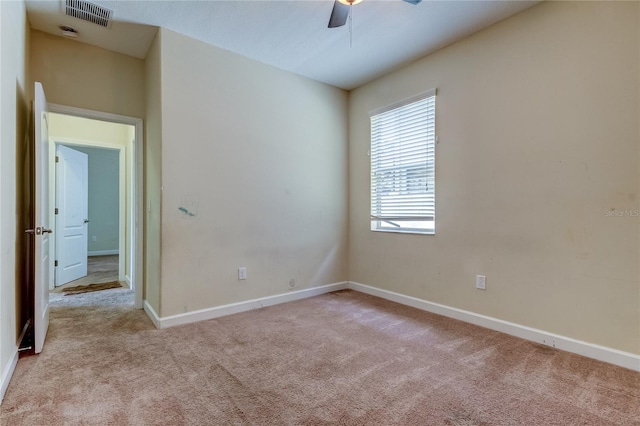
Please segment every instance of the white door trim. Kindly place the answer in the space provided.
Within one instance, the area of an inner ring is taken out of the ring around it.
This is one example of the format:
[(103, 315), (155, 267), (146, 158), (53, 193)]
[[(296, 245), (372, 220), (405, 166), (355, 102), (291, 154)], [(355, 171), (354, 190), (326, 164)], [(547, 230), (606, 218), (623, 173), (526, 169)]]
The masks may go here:
[[(55, 113), (116, 123), (133, 125), (135, 129), (135, 142), (131, 153), (132, 159), (131, 164), (135, 171), (132, 175), (134, 179), (129, 201), (133, 207), (133, 214), (131, 244), (131, 275), (130, 280), (135, 292), (135, 308), (143, 309), (143, 285), (144, 281), (143, 272), (143, 238), (142, 234), (144, 217), (143, 190), (143, 120), (139, 118), (114, 114), (98, 111), (55, 104), (49, 104), (49, 111)], [(121, 174), (126, 170), (121, 166)]]

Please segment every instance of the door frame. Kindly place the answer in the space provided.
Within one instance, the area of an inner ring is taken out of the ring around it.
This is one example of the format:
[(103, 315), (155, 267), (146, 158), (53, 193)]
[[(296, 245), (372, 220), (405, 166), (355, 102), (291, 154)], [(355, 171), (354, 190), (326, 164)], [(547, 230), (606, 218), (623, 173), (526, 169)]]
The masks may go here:
[[(135, 306), (138, 310), (143, 308), (144, 279), (143, 260), (143, 252), (144, 248), (143, 241), (144, 218), (143, 183), (143, 120), (139, 118), (56, 104), (49, 104), (49, 111), (54, 113), (115, 123), (131, 125), (135, 127), (135, 140), (132, 144), (130, 166), (132, 170), (128, 170), (133, 180), (129, 197), (131, 209), (124, 213), (128, 215), (132, 227), (130, 259), (131, 269), (131, 284), (135, 293)], [(121, 166), (120, 170), (121, 178), (125, 168)], [(124, 237), (120, 240), (120, 246), (124, 241)], [(121, 209), (121, 219), (123, 219), (122, 214), (123, 209)], [(120, 271), (125, 271), (123, 266)]]
[[(126, 205), (126, 186), (129, 185), (133, 188), (134, 179), (129, 183), (126, 178), (126, 146), (118, 145), (101, 142), (89, 142), (56, 137), (50, 138), (53, 143), (53, 147), (56, 156), (59, 146), (65, 146), (69, 148), (78, 147), (86, 147), (102, 149), (109, 149), (118, 151), (119, 176), (118, 177), (118, 201), (119, 205), (118, 216), (119, 220), (118, 247), (118, 253), (125, 253), (127, 244), (131, 247), (130, 253), (134, 253), (134, 245), (133, 241), (126, 241), (126, 230), (127, 220), (126, 216), (129, 216), (129, 221), (131, 221), (131, 212), (122, 207)], [(125, 280), (125, 260), (124, 256), (119, 256), (119, 263), (118, 267), (119, 273), (118, 280), (122, 281)], [(51, 187), (52, 192), (50, 199), (57, 200), (58, 183), (56, 175), (55, 181)], [(57, 237), (55, 237), (55, 245), (54, 254), (56, 259), (59, 259), (57, 252), (58, 248), (57, 242)], [(53, 224), (57, 229), (58, 222), (54, 215)], [(54, 288), (59, 286), (57, 282), (54, 282)], [(133, 210), (134, 207), (132, 202), (130, 205)], [(60, 232), (54, 232), (54, 237)], [(133, 281), (133, 276), (128, 278)], [(133, 273), (133, 261), (131, 264)], [(133, 174), (129, 175), (133, 178)], [(131, 222), (133, 229), (133, 222)]]

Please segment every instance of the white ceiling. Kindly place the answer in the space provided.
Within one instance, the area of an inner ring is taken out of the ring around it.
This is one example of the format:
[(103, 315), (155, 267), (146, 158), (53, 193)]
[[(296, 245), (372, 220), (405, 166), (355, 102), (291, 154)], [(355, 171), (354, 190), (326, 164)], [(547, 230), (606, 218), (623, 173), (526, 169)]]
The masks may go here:
[(75, 27), (79, 35), (76, 40), (143, 59), (156, 33), (156, 27), (163, 27), (276, 67), (348, 90), (359, 86), (451, 43), (534, 5), (540, 1), (443, 1), (423, 0), (418, 6), (399, 0), (367, 0), (353, 7), (352, 43), (351, 47), (349, 25), (332, 29), (326, 28), (333, 5), (333, 0), (232, 0), (202, 1), (133, 0), (127, 1), (94, 0), (96, 4), (114, 10), (112, 27), (107, 29), (63, 14), (61, 4), (65, 0), (27, 1), (27, 13), (32, 28), (60, 36), (59, 25)]

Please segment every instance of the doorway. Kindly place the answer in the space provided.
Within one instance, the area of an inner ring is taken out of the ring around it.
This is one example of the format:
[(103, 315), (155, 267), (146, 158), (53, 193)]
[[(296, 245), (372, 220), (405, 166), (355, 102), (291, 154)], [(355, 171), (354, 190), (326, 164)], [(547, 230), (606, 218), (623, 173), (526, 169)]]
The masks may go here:
[[(59, 135), (52, 136), (56, 151), (55, 176), (55, 257), (56, 261), (54, 287), (58, 288), (68, 283), (78, 285), (105, 283), (105, 278), (130, 284), (130, 267), (125, 258), (131, 249), (125, 238), (128, 230), (126, 195), (129, 183), (126, 172), (122, 174), (127, 162), (127, 146), (130, 142), (129, 134), (134, 130), (118, 124), (110, 127), (121, 132), (111, 135), (102, 131), (102, 138), (122, 139), (123, 145), (119, 148), (104, 148), (95, 144), (82, 145), (61, 141)], [(66, 131), (78, 131), (67, 127), (79, 125), (75, 121), (51, 114), (52, 132), (60, 132), (61, 123)], [(92, 120), (82, 119), (90, 132), (101, 130)]]
[[(67, 147), (91, 156), (116, 158), (116, 174), (101, 178), (97, 175), (89, 177), (89, 183), (93, 188), (89, 192), (88, 198), (100, 199), (100, 193), (105, 196), (105, 191), (116, 192), (117, 201), (116, 216), (105, 217), (107, 207), (98, 205), (98, 216), (94, 215), (95, 227), (91, 227), (92, 217), (87, 213), (85, 228), (86, 245), (85, 250), (88, 256), (85, 266), (97, 263), (113, 263), (113, 257), (116, 256), (117, 268), (117, 279), (133, 289), (135, 294), (135, 308), (142, 308), (143, 297), (141, 216), (143, 207), (142, 198), (142, 120), (134, 118), (63, 106), (50, 104), (50, 119), (51, 161), (55, 161), (55, 154), (60, 147)], [(50, 201), (57, 204), (58, 191), (55, 177), (51, 176), (50, 183)], [(54, 232), (53, 236), (62, 237), (63, 233), (61, 229)], [(52, 217), (50, 223), (56, 223), (59, 217)], [(55, 167), (50, 167), (50, 174), (54, 173)], [(54, 247), (54, 259), (58, 260), (56, 251)], [(51, 215), (56, 216), (53, 209)]]

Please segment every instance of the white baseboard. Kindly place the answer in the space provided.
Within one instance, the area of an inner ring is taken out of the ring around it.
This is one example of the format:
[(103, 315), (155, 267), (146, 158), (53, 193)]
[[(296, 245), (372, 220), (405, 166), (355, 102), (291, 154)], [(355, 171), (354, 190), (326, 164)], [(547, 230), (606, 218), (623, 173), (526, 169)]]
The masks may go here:
[(119, 254), (119, 250), (117, 249), (113, 250), (109, 250), (93, 251), (88, 251), (88, 255), (89, 257), (96, 256), (115, 255)]
[(125, 275), (122, 281), (124, 281), (127, 285), (129, 288), (129, 289), (133, 288), (131, 286), (131, 280), (129, 276), (127, 275)]
[(143, 304), (143, 308), (145, 312), (149, 317), (153, 323), (156, 328), (159, 329), (161, 328), (160, 318), (159, 317), (151, 305), (145, 300)]
[(9, 362), (2, 373), (0, 384), (0, 404), (4, 398), (6, 392), (8, 388), (9, 384), (18, 362), (19, 356), (18, 348), (16, 347), (12, 356)]
[(452, 318), (549, 346), (640, 372), (640, 355), (626, 352), (586, 342), (513, 323), (436, 303), (354, 282), (350, 282), (348, 288), (385, 299), (433, 313)]
[(196, 322), (270, 306), (302, 299), (339, 290), (343, 290), (348, 288), (348, 282), (341, 282), (332, 284), (289, 292), (277, 295), (260, 298), (216, 307), (195, 311), (164, 317), (158, 317), (152, 307), (145, 302), (145, 310), (152, 320), (157, 328), (166, 328)]

